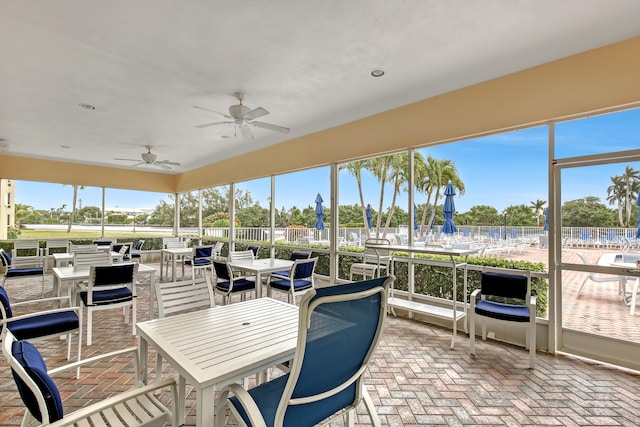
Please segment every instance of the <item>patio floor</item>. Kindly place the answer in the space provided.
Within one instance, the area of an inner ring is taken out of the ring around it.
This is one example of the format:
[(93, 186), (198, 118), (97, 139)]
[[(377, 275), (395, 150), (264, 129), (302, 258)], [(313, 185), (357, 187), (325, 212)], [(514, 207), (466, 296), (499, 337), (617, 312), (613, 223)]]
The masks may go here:
[[(409, 320), (389, 316), (380, 344), (369, 367), (367, 386), (384, 425), (397, 426), (454, 425), (609, 425), (640, 426), (640, 374), (568, 356), (538, 353), (536, 370), (527, 369), (527, 355), (524, 349), (493, 342), (479, 342), (475, 359), (468, 354), (468, 339), (461, 335), (454, 350), (449, 349), (451, 330)], [(90, 402), (132, 387), (134, 375), (132, 364), (103, 363), (82, 370), (82, 379), (76, 380), (72, 373), (55, 376), (63, 396), (66, 413)], [(135, 345), (137, 340), (130, 335), (130, 326), (122, 323), (122, 318), (109, 310), (94, 314), (94, 345), (83, 348), (83, 357)], [(19, 426), (24, 410), (9, 370), (4, 362), (0, 364), (0, 426)], [(49, 368), (65, 364), (66, 343), (56, 338), (35, 344), (41, 349)], [(9, 282), (8, 291), (14, 302), (39, 297), (40, 283), (26, 278)], [(139, 320), (148, 319), (148, 282), (143, 282), (138, 288)], [(188, 394), (187, 425), (194, 425), (195, 393)], [(370, 425), (363, 405), (358, 408), (357, 425)], [(165, 362), (164, 375), (175, 376), (174, 372)], [(51, 273), (45, 279), (51, 293)], [(577, 287), (583, 279), (576, 277)], [(343, 425), (339, 421), (331, 425)]]

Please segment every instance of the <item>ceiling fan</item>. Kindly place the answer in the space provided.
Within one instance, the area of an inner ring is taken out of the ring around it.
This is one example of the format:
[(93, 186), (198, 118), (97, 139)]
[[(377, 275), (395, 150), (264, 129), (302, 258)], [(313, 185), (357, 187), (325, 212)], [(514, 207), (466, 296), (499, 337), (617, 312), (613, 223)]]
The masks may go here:
[(259, 121), (254, 120), (270, 113), (262, 107), (251, 109), (243, 104), (244, 94), (239, 92), (233, 94), (238, 99), (239, 104), (229, 106), (229, 114), (220, 113), (203, 107), (195, 106), (193, 107), (218, 114), (228, 119), (227, 121), (213, 122), (195, 126), (201, 128), (223, 124), (235, 124), (236, 132), (238, 128), (246, 140), (253, 139), (253, 134), (249, 126), (253, 126), (287, 134), (290, 130), (289, 128)]
[(130, 161), (139, 162), (131, 166), (150, 165), (159, 167), (166, 170), (170, 170), (172, 168), (169, 166), (180, 166), (180, 163), (166, 160), (157, 161), (157, 155), (151, 152), (152, 146), (146, 145), (147, 152), (141, 154), (142, 161), (136, 159), (118, 158), (114, 158), (114, 160), (121, 161)]

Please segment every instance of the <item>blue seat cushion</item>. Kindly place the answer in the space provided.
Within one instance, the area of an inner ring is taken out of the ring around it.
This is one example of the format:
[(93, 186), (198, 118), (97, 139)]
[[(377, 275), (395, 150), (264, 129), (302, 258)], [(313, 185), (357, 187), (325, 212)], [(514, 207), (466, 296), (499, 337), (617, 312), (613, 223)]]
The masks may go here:
[[(300, 279), (295, 279), (293, 282), (293, 287), (295, 291), (298, 291), (308, 289), (312, 287), (312, 284), (310, 280)], [(283, 280), (275, 280), (270, 282), (270, 286), (281, 290), (288, 291), (291, 289), (291, 282), (288, 280), (281, 279)]]
[(482, 300), (476, 303), (475, 312), (480, 315), (501, 320), (516, 322), (529, 322), (530, 318), (530, 311), (527, 306), (519, 305), (515, 305), (489, 301)]
[(41, 267), (31, 267), (27, 268), (15, 268), (7, 270), (6, 277), (16, 277), (23, 276), (40, 275), (44, 275), (44, 269)]
[[(240, 292), (250, 290), (255, 288), (255, 282), (247, 279), (241, 279), (239, 280), (234, 280), (233, 285), (231, 292)], [(225, 282), (220, 282), (216, 284), (216, 289), (220, 290), (224, 292), (229, 292), (230, 281), (223, 281)]]
[(49, 313), (10, 322), (8, 326), (9, 329), (17, 339), (30, 339), (59, 334), (63, 334), (69, 331), (79, 328), (79, 320), (77, 314), (72, 311), (64, 311), (66, 312)]
[[(120, 288), (105, 290), (93, 291), (93, 305), (105, 305), (128, 301), (132, 300), (133, 296), (131, 290), (125, 286)], [(84, 305), (88, 305), (87, 301), (88, 295), (88, 291), (80, 292), (80, 297), (84, 304)]]
[(274, 272), (271, 274), (285, 277), (289, 277), (290, 270), (285, 270), (281, 271)]
[(211, 260), (207, 259), (201, 259), (197, 258), (199, 259), (190, 260), (186, 260), (185, 263), (185, 264), (189, 265), (200, 266), (207, 266), (212, 265), (212, 264)]
[[(290, 406), (287, 410), (284, 420), (283, 426), (292, 427), (316, 425), (332, 414), (351, 404), (355, 398), (355, 383), (332, 397), (312, 403)], [(257, 405), (267, 426), (273, 427), (277, 408), (290, 374), (286, 374), (247, 391)], [(245, 411), (236, 396), (232, 396), (229, 400), (248, 426), (252, 426)]]
[[(30, 343), (26, 341), (17, 341), (12, 344), (12, 354), (18, 362), (25, 370), (29, 377), (34, 381), (44, 397), (50, 422), (54, 422), (63, 418), (63, 411), (62, 400), (58, 389), (49, 375), (48, 375), (46, 366), (42, 357), (36, 348)], [(34, 394), (24, 381), (13, 370), (13, 376), (18, 388), (20, 396), (28, 409), (35, 418), (42, 423), (42, 415), (39, 408)]]

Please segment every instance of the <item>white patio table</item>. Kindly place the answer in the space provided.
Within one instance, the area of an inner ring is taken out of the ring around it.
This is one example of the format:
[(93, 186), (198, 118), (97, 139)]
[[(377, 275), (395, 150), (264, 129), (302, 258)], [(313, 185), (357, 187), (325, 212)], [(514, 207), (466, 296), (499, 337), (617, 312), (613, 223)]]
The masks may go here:
[[(54, 262), (55, 267), (65, 267), (69, 265), (73, 260), (74, 254), (70, 253), (55, 253), (51, 255), (53, 256)], [(123, 262), (124, 255), (119, 252), (111, 251), (112, 262)]]
[(275, 258), (262, 258), (263, 259), (229, 261), (229, 264), (232, 269), (245, 271), (254, 274), (256, 277), (256, 298), (262, 298), (262, 274), (285, 270), (289, 270), (294, 263), (294, 261)]
[(141, 361), (139, 380), (147, 381), (148, 345), (152, 346), (180, 375), (177, 406), (179, 423), (184, 424), (186, 381), (196, 389), (196, 426), (213, 426), (215, 413), (214, 402), (214, 388), (240, 380), (293, 358), (297, 341), (298, 329), (298, 307), (269, 298), (261, 298), (214, 308), (136, 323)]
[(622, 297), (625, 304), (630, 305), (630, 315), (635, 315), (636, 302), (639, 289), (639, 282), (636, 280), (629, 295), (626, 290), (626, 282), (630, 279), (634, 280), (640, 277), (640, 264), (637, 263), (640, 261), (640, 254), (632, 253), (604, 253), (598, 261), (598, 265), (616, 267), (620, 273), (621, 271), (622, 283)]
[[(176, 273), (176, 269), (177, 259), (193, 253), (193, 249), (189, 247), (190, 248), (177, 248), (163, 248), (161, 251), (160, 276), (160, 280), (163, 281), (163, 271), (165, 254), (171, 258), (172, 268), (172, 276), (171, 281), (175, 281)], [(183, 265), (182, 272), (184, 277), (184, 263)]]
[[(64, 286), (82, 280), (88, 280), (89, 278), (90, 268), (74, 269), (74, 266), (67, 266), (65, 267), (57, 267), (53, 268), (53, 292), (55, 296), (61, 296), (61, 291)], [(150, 293), (149, 315), (151, 319), (154, 313), (155, 291), (155, 285), (154, 287), (156, 269), (144, 264), (139, 264), (137, 274), (149, 275), (150, 279)]]

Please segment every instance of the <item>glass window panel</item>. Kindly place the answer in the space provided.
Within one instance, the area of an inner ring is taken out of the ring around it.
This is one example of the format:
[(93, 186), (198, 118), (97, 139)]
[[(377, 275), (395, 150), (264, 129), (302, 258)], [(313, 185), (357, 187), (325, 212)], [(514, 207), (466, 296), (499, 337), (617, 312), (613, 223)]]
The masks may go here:
[(235, 210), (236, 232), (236, 239), (248, 241), (269, 241), (270, 217), (271, 177), (263, 178), (239, 183), (235, 185)]
[[(297, 244), (329, 246), (331, 220), (330, 203), (330, 167), (323, 167), (275, 176), (275, 224), (274, 222), (276, 236), (284, 238), (280, 241)], [(316, 212), (316, 199), (320, 195), (322, 211), (322, 220), (319, 224)]]

